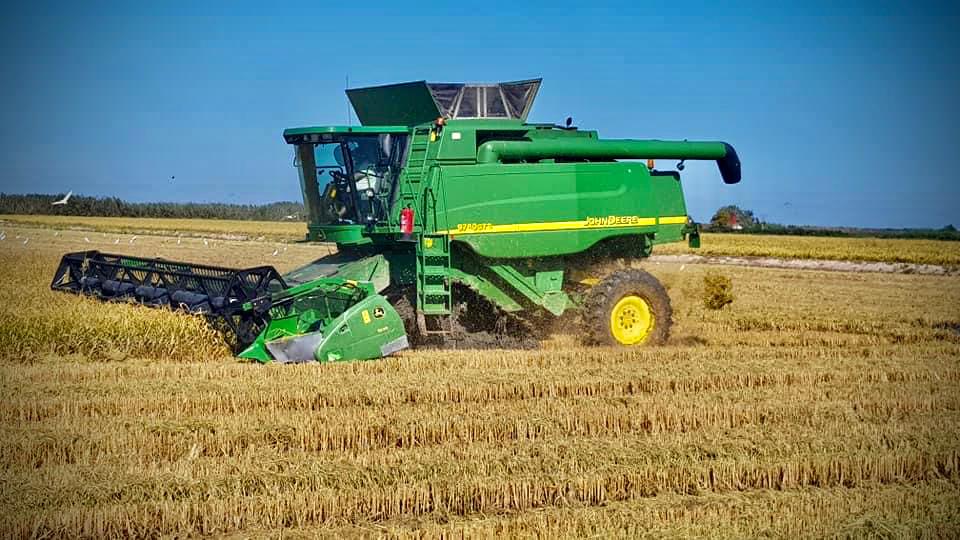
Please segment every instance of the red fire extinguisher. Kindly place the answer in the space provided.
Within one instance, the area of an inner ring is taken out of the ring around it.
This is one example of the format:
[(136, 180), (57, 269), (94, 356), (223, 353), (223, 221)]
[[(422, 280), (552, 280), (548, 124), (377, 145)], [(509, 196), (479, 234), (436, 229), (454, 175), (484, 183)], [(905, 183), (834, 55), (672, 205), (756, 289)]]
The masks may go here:
[(402, 241), (413, 241), (412, 237), (414, 224), (414, 210), (408, 206), (401, 210), (400, 217), (400, 228), (402, 235)]

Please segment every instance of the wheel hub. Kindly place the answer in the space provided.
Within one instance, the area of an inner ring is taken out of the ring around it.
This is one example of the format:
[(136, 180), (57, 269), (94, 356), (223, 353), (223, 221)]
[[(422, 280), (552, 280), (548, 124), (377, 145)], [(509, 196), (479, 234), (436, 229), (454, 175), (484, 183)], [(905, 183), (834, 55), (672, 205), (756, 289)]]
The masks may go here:
[(654, 317), (649, 305), (643, 298), (635, 295), (629, 295), (620, 299), (611, 311), (610, 320), (610, 326), (613, 337), (620, 343), (626, 345), (634, 345), (642, 343), (650, 334), (654, 326)]

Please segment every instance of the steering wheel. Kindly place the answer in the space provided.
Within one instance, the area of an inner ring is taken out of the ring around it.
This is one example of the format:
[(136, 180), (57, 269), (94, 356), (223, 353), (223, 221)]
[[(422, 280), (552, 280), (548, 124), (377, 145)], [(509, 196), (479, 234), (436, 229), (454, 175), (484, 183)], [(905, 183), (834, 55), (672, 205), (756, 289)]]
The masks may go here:
[(374, 177), (382, 180), (385, 176), (386, 170), (382, 173), (377, 173), (375, 169), (369, 168), (362, 171), (358, 171), (354, 173), (354, 177), (358, 180), (364, 176)]

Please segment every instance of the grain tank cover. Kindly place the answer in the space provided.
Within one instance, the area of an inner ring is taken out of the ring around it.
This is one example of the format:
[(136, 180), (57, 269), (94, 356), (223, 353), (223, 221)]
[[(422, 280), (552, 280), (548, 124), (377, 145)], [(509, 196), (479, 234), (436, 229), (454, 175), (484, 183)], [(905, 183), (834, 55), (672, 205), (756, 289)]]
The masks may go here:
[(429, 122), (441, 116), (449, 119), (458, 118), (507, 118), (525, 121), (541, 84), (542, 79), (496, 83), (430, 83), (422, 81), (345, 90), (361, 123), (365, 125), (414, 125)]

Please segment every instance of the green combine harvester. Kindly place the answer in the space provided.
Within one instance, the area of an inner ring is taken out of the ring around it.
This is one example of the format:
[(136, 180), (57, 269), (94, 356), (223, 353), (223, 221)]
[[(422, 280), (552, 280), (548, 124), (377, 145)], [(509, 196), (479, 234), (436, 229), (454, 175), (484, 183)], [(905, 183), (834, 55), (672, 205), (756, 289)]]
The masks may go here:
[(741, 181), (740, 161), (733, 147), (723, 142), (600, 139), (597, 133), (566, 126), (525, 122), (541, 83), (540, 79), (496, 84), (439, 84), (419, 82), (346, 90), (362, 126), (325, 126), (285, 129), (283, 137), (293, 148), (308, 219), (306, 241), (337, 243), (337, 252), (284, 275), (268, 266), (240, 270), (87, 251), (65, 255), (53, 279), (52, 289), (203, 314), (226, 334), (240, 357), (260, 361), (301, 362), (380, 358), (413, 345), (468, 346), (486, 342), (471, 336), (490, 336), (495, 346), (522, 343), (526, 335), (553, 319), (574, 314), (590, 343), (626, 347), (665, 342), (671, 326), (671, 305), (664, 288), (652, 275), (624, 264), (649, 256), (655, 244), (685, 240), (699, 246), (698, 226), (687, 215), (679, 172), (654, 169), (654, 160), (694, 160), (715, 160), (727, 185)]

